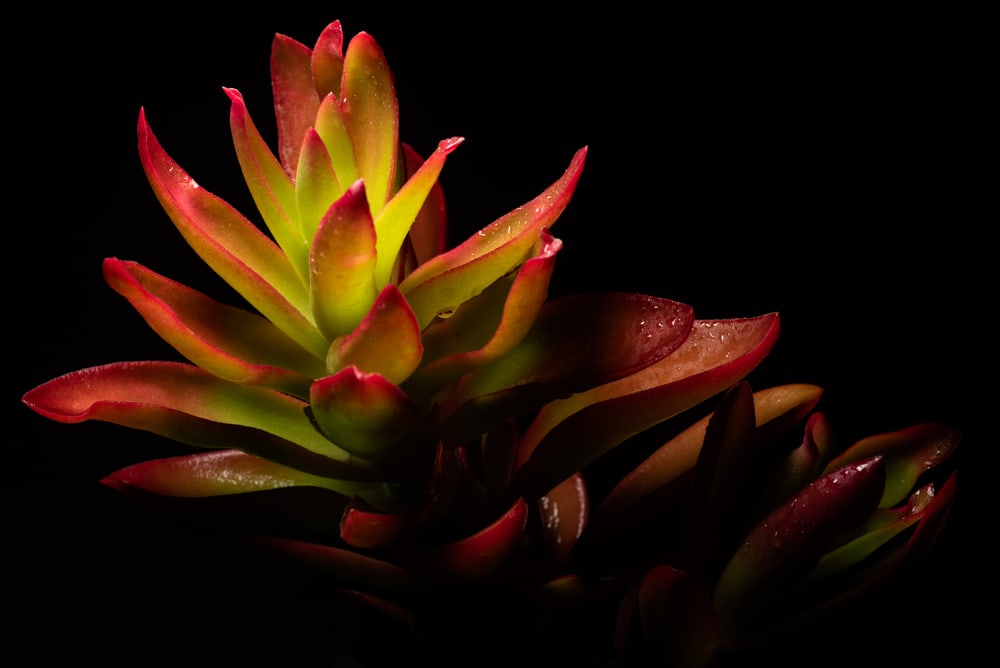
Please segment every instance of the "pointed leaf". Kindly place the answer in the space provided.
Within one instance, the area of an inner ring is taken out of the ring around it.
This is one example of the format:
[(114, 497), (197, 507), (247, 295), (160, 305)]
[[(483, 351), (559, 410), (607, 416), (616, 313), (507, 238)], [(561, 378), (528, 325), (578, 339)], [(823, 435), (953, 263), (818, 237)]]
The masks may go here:
[[(315, 130), (322, 140), (327, 152), (336, 177), (340, 184), (345, 185), (350, 184), (362, 177), (358, 169), (354, 143), (355, 139), (350, 135), (344, 111), (338, 98), (331, 94), (324, 97), (315, 118)], [(372, 208), (373, 213), (377, 209)]]
[[(435, 181), (410, 230), (409, 236), (415, 252), (417, 266), (447, 250), (447, 217), (445, 200), (440, 181)], [(411, 147), (404, 143), (402, 147), (408, 175), (415, 173), (425, 160)]]
[(330, 93), (339, 98), (344, 63), (343, 52), (344, 36), (340, 21), (332, 21), (321, 33), (314, 48), (311, 59), (311, 67), (315, 83), (316, 91), (321, 98)]
[(745, 377), (767, 356), (777, 339), (779, 328), (778, 314), (770, 313), (756, 318), (696, 321), (687, 339), (667, 357), (629, 376), (551, 403), (542, 408), (522, 438), (518, 454), (516, 477), (529, 496), (540, 493), (630, 437), (704, 401)]
[[(526, 336), (510, 351), (490, 364), (463, 377), (449, 397), (441, 404), (446, 440), (456, 444), (481, 432), (483, 427), (500, 418), (527, 412), (557, 397), (586, 390), (609, 380), (623, 377), (662, 359), (679, 347), (691, 330), (694, 313), (689, 306), (665, 299), (629, 293), (610, 293), (563, 297), (545, 304)], [(552, 482), (543, 492), (573, 474), (574, 470)], [(581, 331), (589, 332), (585, 338), (578, 335)]]
[(223, 88), (231, 101), (230, 124), (234, 145), (243, 176), (253, 199), (267, 227), (273, 237), (287, 257), (303, 283), (308, 281), (307, 257), (308, 253), (308, 239), (304, 237), (298, 219), (295, 190), (292, 180), (272, 153), (251, 119), (241, 94), (237, 89)]
[(586, 147), (576, 153), (563, 176), (533, 200), (498, 219), (454, 249), (430, 259), (418, 267), (399, 285), (416, 313), (422, 329), (426, 327), (438, 313), (453, 312), (461, 305), (522, 263), (526, 255), (535, 244), (542, 228), (550, 228), (569, 203), (581, 174), (586, 154)]
[(140, 157), (150, 183), (159, 201), (187, 242), (204, 261), (251, 304), (291, 338), (315, 355), (324, 357), (327, 344), (306, 314), (310, 312), (306, 288), (285, 256), (275, 244), (228, 204), (199, 186), (160, 146), (141, 111), (138, 128)]
[(458, 137), (441, 141), (434, 152), (409, 178), (378, 214), (375, 219), (375, 226), (377, 233), (377, 255), (376, 282), (380, 287), (388, 284), (399, 253), (405, 238), (433, 188), (438, 182), (438, 177), (444, 165), (447, 155), (456, 149), (464, 139)]
[(957, 448), (961, 437), (960, 433), (944, 425), (932, 423), (923, 423), (892, 432), (868, 437), (859, 441), (831, 461), (825, 468), (826, 473), (854, 462), (876, 455), (884, 456), (888, 482), (880, 506), (891, 507), (904, 499), (913, 491), (920, 476), (949, 457)]
[(725, 636), (766, 621), (770, 613), (807, 574), (837, 535), (861, 525), (876, 508), (886, 480), (882, 457), (874, 457), (841, 468), (815, 481), (757, 525), (728, 563), (718, 580), (713, 599), (723, 627)]
[(322, 332), (331, 339), (352, 331), (372, 307), (378, 293), (374, 279), (376, 244), (375, 230), (366, 199), (364, 183), (358, 180), (332, 206), (321, 221), (312, 245), (309, 262), (313, 314)]
[[(630, 472), (608, 493), (595, 513), (595, 522), (608, 523), (618, 523), (623, 521), (622, 514), (646, 498), (651, 496), (694, 467), (704, 440), (705, 433), (711, 414), (696, 422), (660, 447), (638, 466)], [(789, 416), (798, 421), (817, 405), (822, 394), (822, 387), (806, 384), (790, 384), (755, 392), (753, 396), (756, 424), (758, 428), (783, 416)]]
[(435, 549), (421, 563), (433, 573), (455, 578), (466, 579), (483, 577), (496, 570), (513, 552), (522, 541), (527, 522), (527, 505), (523, 499), (518, 499), (516, 503), (502, 516), (491, 525), (471, 536)]
[(103, 264), (104, 276), (110, 286), (127, 299), (157, 333), (187, 358), (210, 373), (234, 382), (276, 388), (305, 398), (312, 379), (326, 374), (323, 363), (310, 355), (267, 320), (256, 314), (220, 303), (197, 291), (172, 281), (136, 263), (109, 258)]
[(382, 457), (389, 454), (409, 432), (417, 418), (418, 407), (397, 386), (378, 374), (366, 374), (352, 366), (313, 383), (310, 394), (310, 402), (313, 414), (320, 427), (331, 440), (347, 451), (365, 457)]
[(50, 419), (64, 423), (98, 420), (149, 431), (193, 446), (209, 448), (239, 448), (244, 451), (319, 475), (357, 480), (372, 476), (369, 467), (323, 437), (307, 418), (305, 402), (278, 391), (239, 385), (222, 380), (192, 365), (173, 362), (121, 362), (76, 371), (56, 378), (28, 392), (22, 399), (32, 410)]
[(308, 47), (285, 35), (277, 34), (273, 39), (270, 66), (275, 115), (277, 123), (278, 153), (281, 163), (289, 177), (294, 177), (298, 163), (300, 146), (307, 130), (313, 127), (321, 99), (315, 90), (312, 69), (312, 52)]
[(526, 262), (511, 280), (502, 279), (466, 303), (452, 317), (440, 320), (424, 331), (425, 360), (429, 357), (432, 361), (424, 365), (406, 387), (411, 394), (427, 396), (469, 372), (501, 357), (524, 339), (533, 324), (547, 297), (556, 256), (563, 243), (543, 230), (537, 254)]
[(360, 548), (375, 548), (388, 546), (409, 535), (417, 524), (417, 514), (413, 512), (381, 512), (372, 508), (356, 499), (352, 499), (345, 508), (340, 525), (340, 536), (349, 545)]
[(397, 385), (409, 377), (420, 363), (424, 351), (416, 319), (402, 295), (395, 286), (389, 285), (381, 292), (368, 314), (352, 332), (333, 343), (327, 358), (327, 366), (331, 374), (353, 365), (365, 373), (376, 373)]
[(369, 34), (362, 32), (352, 38), (345, 53), (342, 86), (342, 105), (349, 134), (353, 141), (358, 169), (358, 177), (364, 180), (370, 208), (376, 217), (392, 194), (399, 148), (398, 125), (398, 106), (391, 72), (381, 49)]
[(194, 498), (240, 494), (285, 488), (306, 486), (326, 489), (344, 495), (362, 494), (366, 496), (379, 495), (382, 483), (344, 481), (313, 475), (237, 450), (218, 450), (209, 452), (146, 461), (120, 469), (105, 477), (101, 482), (117, 489), (136, 489), (164, 496)]
[(343, 194), (345, 189), (336, 175), (327, 149), (319, 135), (314, 129), (310, 128), (306, 133), (299, 156), (299, 161), (296, 172), (295, 191), (299, 222), (303, 236), (311, 245), (318, 229), (319, 224), (335, 201)]

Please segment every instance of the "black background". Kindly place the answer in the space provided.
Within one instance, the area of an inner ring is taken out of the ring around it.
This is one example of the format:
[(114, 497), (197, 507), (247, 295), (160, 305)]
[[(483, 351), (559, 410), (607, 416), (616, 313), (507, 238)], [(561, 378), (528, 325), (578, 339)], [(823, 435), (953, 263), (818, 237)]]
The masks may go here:
[(822, 406), (844, 441), (925, 421), (945, 422), (964, 432), (958, 502), (939, 546), (858, 611), (857, 619), (793, 650), (819, 661), (864, 660), (864, 647), (891, 666), (918, 660), (967, 666), (986, 620), (977, 601), (989, 601), (995, 575), (986, 566), (990, 523), (983, 510), (995, 438), (985, 430), (993, 396), (995, 319), (988, 217), (970, 205), (979, 191), (983, 128), (977, 124), (981, 17), (886, 9), (730, 10), (695, 14), (667, 8), (538, 13), (540, 7), (474, 6), (446, 12), (285, 4), (262, 11), (243, 8), (212, 14), (186, 4), (117, 12), (72, 10), (28, 22), (28, 43), (11, 54), (7, 126), (15, 148), (8, 156), (9, 247), (13, 385), (6, 400), (13, 424), (7, 482), (7, 549), (15, 637), (40, 658), (100, 660), (113, 665), (222, 661), (294, 665), (337, 655), (324, 636), (352, 608), (323, 598), (306, 579), (284, 571), (257, 571), (238, 548), (141, 511), (96, 481), (118, 467), (175, 450), (151, 436), (104, 424), (56, 425), (18, 404), (23, 392), (66, 371), (117, 360), (176, 357), (100, 278), (103, 257), (130, 259), (226, 300), (233, 298), (180, 240), (146, 184), (136, 153), (135, 125), (141, 105), (164, 148), (205, 187), (251, 213), (230, 142), (225, 86), (240, 89), (260, 130), (273, 138), (268, 56), (275, 31), (312, 45), (326, 23), (340, 18), (347, 36), (367, 30), (383, 47), (396, 78), (403, 139), (425, 154), (446, 136), (466, 137), (442, 172), (456, 242), (534, 196), (562, 173), (576, 148), (589, 145), (587, 164), (573, 201), (553, 231), (564, 241), (552, 293), (622, 290), (656, 294), (692, 304), (699, 318), (738, 317), (780, 311), (783, 337), (750, 381), (756, 388), (784, 382), (813, 382), (826, 388)]

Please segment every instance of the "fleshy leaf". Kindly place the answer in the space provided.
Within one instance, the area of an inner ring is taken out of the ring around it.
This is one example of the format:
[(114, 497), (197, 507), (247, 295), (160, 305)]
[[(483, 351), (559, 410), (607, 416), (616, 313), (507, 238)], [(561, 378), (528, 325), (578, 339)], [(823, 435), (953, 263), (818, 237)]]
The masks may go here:
[(631, 375), (545, 405), (528, 428), (519, 445), (516, 479), (526, 496), (543, 493), (553, 485), (630, 437), (704, 401), (742, 379), (766, 357), (777, 339), (779, 328), (779, 314), (772, 313), (754, 318), (696, 321), (687, 339), (667, 357)]
[(128, 487), (163, 496), (194, 498), (239, 494), (293, 487), (309, 486), (325, 489), (345, 495), (363, 494), (368, 497), (378, 493), (380, 484), (337, 480), (314, 475), (236, 450), (229, 449), (145, 461), (120, 469), (105, 477), (101, 482), (116, 488)]
[[(618, 524), (623, 521), (621, 514), (657, 492), (693, 468), (697, 460), (711, 414), (696, 422), (666, 442), (623, 478), (605, 497), (595, 514), (595, 521)], [(753, 393), (755, 421), (758, 428), (780, 417), (790, 417), (795, 421), (800, 420), (817, 405), (822, 394), (822, 387), (806, 384), (789, 384)]]
[(331, 94), (323, 99), (315, 119), (315, 131), (322, 140), (327, 152), (337, 179), (341, 184), (349, 184), (361, 179), (355, 155), (353, 141), (348, 128), (343, 109), (339, 100)]
[(387, 546), (400, 540), (412, 531), (417, 521), (417, 515), (412, 512), (381, 512), (356, 499), (352, 499), (345, 509), (340, 524), (340, 536), (349, 545), (360, 548), (375, 548)]
[(377, 295), (374, 274), (376, 263), (376, 233), (366, 200), (364, 183), (358, 180), (334, 203), (321, 221), (313, 242), (309, 258), (312, 310), (321, 331), (331, 339), (352, 331), (369, 311)]
[(311, 128), (306, 132), (301, 148), (295, 179), (295, 193), (298, 216), (303, 238), (312, 243), (320, 223), (333, 203), (343, 194), (345, 189), (334, 169), (327, 147), (315, 129)]
[(563, 176), (533, 200), (496, 220), (454, 249), (428, 260), (413, 271), (399, 286), (413, 308), (423, 330), (438, 313), (452, 313), (461, 305), (522, 263), (536, 242), (542, 228), (551, 228), (570, 201), (583, 168), (586, 152), (585, 147), (576, 153)]
[(156, 333), (194, 363), (215, 375), (234, 382), (280, 389), (306, 398), (311, 379), (326, 374), (323, 363), (310, 355), (267, 320), (256, 314), (220, 303), (202, 293), (170, 280), (136, 263), (108, 258), (102, 267), (108, 284), (130, 302)]
[[(445, 200), (440, 181), (436, 181), (433, 186), (410, 229), (409, 238), (413, 246), (417, 266), (447, 250), (447, 213)], [(404, 143), (402, 147), (408, 174), (415, 173), (424, 162), (423, 158), (411, 147)]]
[(99, 420), (148, 431), (197, 447), (228, 449), (237, 446), (244, 451), (319, 475), (349, 479), (363, 479), (371, 476), (370, 466), (323, 438), (306, 416), (306, 403), (279, 391), (240, 385), (222, 380), (195, 366), (174, 362), (121, 362), (76, 371), (56, 378), (28, 392), (22, 399), (33, 411), (63, 424)]
[(543, 230), (537, 254), (526, 262), (510, 280), (501, 279), (465, 304), (452, 317), (440, 320), (424, 331), (425, 361), (429, 356), (432, 361), (425, 364), (406, 387), (407, 391), (421, 396), (430, 394), (472, 370), (495, 360), (508, 352), (525, 337), (546, 300), (557, 253), (563, 244)]
[(473, 535), (455, 542), (437, 548), (421, 560), (421, 564), (435, 574), (462, 579), (477, 578), (488, 575), (498, 567), (507, 559), (522, 540), (527, 522), (527, 503), (522, 499), (518, 499), (506, 513), (490, 525)]
[[(602, 383), (631, 374), (668, 356), (682, 344), (693, 326), (693, 312), (690, 307), (671, 300), (629, 293), (608, 293), (562, 297), (544, 304), (526, 336), (511, 350), (491, 363), (463, 377), (448, 398), (441, 404), (446, 440), (455, 444), (481, 432), (480, 427), (507, 416), (522, 414), (558, 397), (586, 390)], [(574, 473), (575, 468), (552, 482), (543, 492)], [(589, 334), (585, 337), (578, 336), (581, 330)]]
[(395, 385), (380, 375), (363, 373), (351, 365), (333, 375), (314, 381), (310, 394), (310, 402), (313, 414), (321, 429), (334, 442), (347, 451), (368, 458), (379, 458), (389, 454), (407, 433), (417, 418), (418, 406)]
[(352, 37), (345, 54), (342, 84), (342, 106), (348, 132), (353, 141), (359, 178), (364, 180), (370, 209), (376, 218), (392, 194), (399, 150), (398, 125), (398, 106), (391, 72), (381, 49), (369, 34), (362, 32)]
[(333, 21), (321, 32), (311, 56), (311, 66), (317, 94), (321, 97), (332, 94), (339, 97), (344, 64), (343, 51), (344, 37), (342, 27), (339, 21)]
[(159, 201), (187, 242), (210, 267), (280, 329), (311, 353), (322, 358), (328, 344), (307, 315), (310, 311), (307, 290), (287, 258), (271, 240), (227, 203), (199, 186), (160, 146), (141, 111), (138, 127), (140, 157), (150, 183)]
[(755, 498), (760, 476), (754, 465), (761, 455), (754, 446), (755, 414), (752, 392), (747, 381), (741, 381), (726, 391), (707, 425), (704, 440), (693, 474), (686, 513), (685, 532), (685, 564), (690, 573), (709, 586), (744, 536), (745, 527), (750, 523), (753, 506), (745, 501), (749, 498)]
[(726, 636), (767, 621), (795, 586), (804, 579), (837, 535), (861, 525), (876, 508), (886, 481), (882, 457), (873, 457), (841, 468), (811, 483), (788, 502), (774, 511), (754, 528), (723, 570), (715, 589), (713, 600)]
[[(270, 65), (275, 115), (277, 123), (278, 153), (282, 165), (288, 177), (294, 177), (299, 160), (299, 151), (306, 131), (314, 125), (321, 98), (314, 87), (312, 67), (313, 54), (308, 47), (285, 35), (278, 34), (273, 38)], [(327, 30), (339, 29), (339, 21), (335, 29), (328, 26)]]
[(949, 457), (956, 449), (961, 437), (958, 432), (944, 425), (933, 423), (923, 423), (889, 433), (871, 436), (860, 440), (834, 459), (826, 466), (825, 473), (875, 455), (884, 456), (888, 482), (879, 507), (891, 507), (903, 500), (913, 491), (920, 476)]
[(420, 166), (375, 217), (375, 226), (377, 234), (377, 254), (376, 283), (381, 287), (389, 284), (396, 258), (411, 227), (435, 184), (449, 154), (456, 149), (464, 139), (458, 137), (441, 141), (434, 152)]
[(249, 115), (243, 97), (237, 89), (223, 88), (231, 101), (230, 124), (234, 145), (244, 178), (253, 199), (268, 229), (287, 257), (303, 283), (308, 281), (308, 240), (304, 237), (298, 219), (296, 204), (295, 186), (260, 134)]
[(357, 327), (349, 334), (333, 342), (327, 360), (327, 367), (330, 373), (334, 373), (348, 366), (355, 366), (365, 373), (376, 373), (397, 385), (410, 376), (420, 363), (424, 351), (416, 320), (405, 299), (395, 286), (389, 285), (380, 294), (369, 312)]
[(589, 497), (585, 481), (582, 475), (577, 473), (561, 483), (540, 498), (538, 504), (542, 539), (549, 554), (556, 563), (565, 563), (585, 528), (589, 517)]

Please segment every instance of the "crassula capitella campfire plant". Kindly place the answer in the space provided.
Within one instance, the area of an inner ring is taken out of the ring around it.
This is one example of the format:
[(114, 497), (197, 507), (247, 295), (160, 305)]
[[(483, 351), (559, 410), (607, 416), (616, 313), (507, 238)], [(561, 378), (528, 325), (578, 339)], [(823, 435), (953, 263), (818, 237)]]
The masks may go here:
[[(142, 110), (138, 122), (139, 154), (153, 192), (190, 247), (254, 309), (226, 305), (135, 262), (108, 258), (104, 278), (185, 361), (117, 362), (69, 373), (27, 392), (23, 402), (46, 418), (68, 423), (100, 420), (148, 431), (192, 447), (190, 455), (141, 462), (108, 474), (103, 483), (146, 501), (232, 501), (216, 520), (328, 575), (346, 593), (407, 624), (420, 646), (441, 663), (464, 665), (577, 656), (604, 664), (694, 666), (785, 637), (851, 601), (936, 538), (955, 496), (955, 473), (943, 465), (958, 445), (958, 433), (943, 424), (923, 423), (840, 445), (819, 408), (822, 388), (803, 383), (753, 391), (746, 379), (776, 344), (779, 315), (697, 320), (691, 307), (665, 298), (628, 292), (549, 297), (549, 282), (563, 244), (551, 231), (574, 194), (588, 151), (580, 148), (563, 173), (536, 197), (448, 249), (445, 200), (437, 178), (462, 138), (447, 138), (424, 157), (399, 138), (399, 109), (391, 71), (375, 40), (363, 32), (346, 41), (338, 21), (324, 29), (313, 48), (279, 34), (272, 44), (271, 67), (278, 140), (275, 152), (259, 134), (240, 92), (226, 88), (236, 155), (263, 227), (198, 184), (159, 144)], [(683, 414), (692, 416), (663, 442), (650, 444), (609, 483), (602, 465), (612, 450)], [(513, 632), (524, 642), (481, 644)], [(289, 489), (310, 490), (309, 496), (288, 497)]]

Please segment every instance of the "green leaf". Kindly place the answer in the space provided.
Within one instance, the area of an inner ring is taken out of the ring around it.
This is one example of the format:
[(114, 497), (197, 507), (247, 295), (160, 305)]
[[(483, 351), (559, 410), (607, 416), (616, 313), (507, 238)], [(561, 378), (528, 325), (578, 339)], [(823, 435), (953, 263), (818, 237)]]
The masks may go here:
[(424, 351), (416, 320), (405, 299), (395, 286), (389, 285), (379, 295), (368, 314), (351, 333), (334, 341), (328, 354), (327, 367), (331, 374), (353, 365), (365, 373), (376, 373), (397, 385), (410, 376), (420, 363)]
[(351, 39), (345, 54), (342, 85), (342, 105), (346, 127), (353, 143), (359, 178), (364, 180), (370, 208), (374, 216), (378, 216), (386, 202), (392, 197), (399, 149), (398, 124), (398, 105), (391, 72), (381, 49), (369, 34), (361, 32)]
[(120, 469), (105, 477), (101, 482), (119, 489), (126, 487), (164, 496), (194, 498), (241, 494), (293, 487), (314, 487), (328, 490), (347, 496), (361, 495), (368, 497), (378, 493), (381, 487), (378, 483), (335, 480), (327, 477), (312, 475), (238, 450), (228, 449), (146, 461)]
[(104, 261), (103, 270), (108, 284), (131, 303), (156, 333), (191, 361), (212, 374), (233, 382), (279, 389), (306, 398), (312, 379), (326, 374), (324, 364), (304, 350), (268, 321), (256, 314), (220, 303), (197, 291), (172, 281), (136, 263), (109, 258)]
[(352, 366), (314, 382), (310, 394), (310, 402), (315, 419), (324, 433), (344, 450), (366, 458), (382, 458), (391, 453), (410, 432), (418, 417), (418, 407), (397, 386), (378, 374), (366, 374)]
[(195, 366), (174, 362), (120, 362), (81, 370), (58, 377), (28, 392), (22, 399), (32, 410), (52, 420), (68, 424), (97, 420), (148, 431), (196, 447), (229, 449), (233, 447), (317, 475), (347, 479), (371, 479), (371, 467), (324, 438), (314, 427), (306, 415), (307, 403), (281, 392), (231, 383), (218, 378)]
[(159, 201), (187, 242), (210, 267), (280, 329), (312, 354), (322, 358), (328, 345), (309, 317), (309, 299), (305, 284), (300, 280), (288, 259), (271, 240), (227, 203), (198, 185), (181, 167), (168, 156), (156, 139), (141, 111), (138, 128), (140, 157), (148, 179)]
[(404, 388), (410, 395), (427, 396), (469, 372), (500, 358), (524, 339), (545, 302), (557, 254), (563, 243), (543, 230), (538, 252), (523, 265), (514, 276), (500, 280), (466, 303), (451, 318), (440, 319), (424, 331), (424, 364)]
[(524, 262), (528, 254), (535, 245), (543, 228), (550, 228), (565, 209), (571, 199), (582, 170), (586, 154), (586, 147), (576, 153), (562, 177), (533, 200), (496, 220), (457, 247), (424, 262), (400, 283), (400, 287), (417, 316), (421, 329), (426, 328), (438, 314), (452, 314), (463, 304)]
[(447, 155), (454, 151), (463, 140), (459, 137), (440, 141), (435, 151), (407, 180), (375, 217), (375, 226), (377, 234), (377, 256), (376, 281), (379, 287), (389, 284), (396, 260), (405, 239), (431, 191), (438, 182), (438, 177), (444, 165)]
[(886, 480), (882, 457), (873, 457), (841, 468), (813, 482), (755, 526), (720, 575), (713, 597), (724, 636), (735, 635), (764, 624), (781, 612), (789, 594), (797, 588), (838, 535), (860, 526), (876, 508)]
[(825, 469), (826, 473), (851, 463), (876, 455), (884, 456), (888, 482), (879, 507), (891, 507), (903, 500), (912, 492), (920, 476), (946, 459), (955, 451), (961, 438), (960, 433), (945, 425), (933, 423), (923, 423), (888, 433), (868, 437), (860, 440), (830, 462)]
[(358, 180), (332, 205), (321, 221), (312, 245), (309, 259), (312, 308), (315, 319), (324, 335), (330, 339), (351, 332), (369, 311), (378, 293), (374, 278), (376, 263), (376, 233), (366, 200), (364, 183)]
[(294, 185), (257, 130), (250, 117), (241, 94), (236, 89), (224, 88), (231, 101), (230, 126), (239, 164), (252, 197), (268, 229), (291, 263), (303, 283), (308, 282), (308, 239), (304, 237), (298, 218)]

